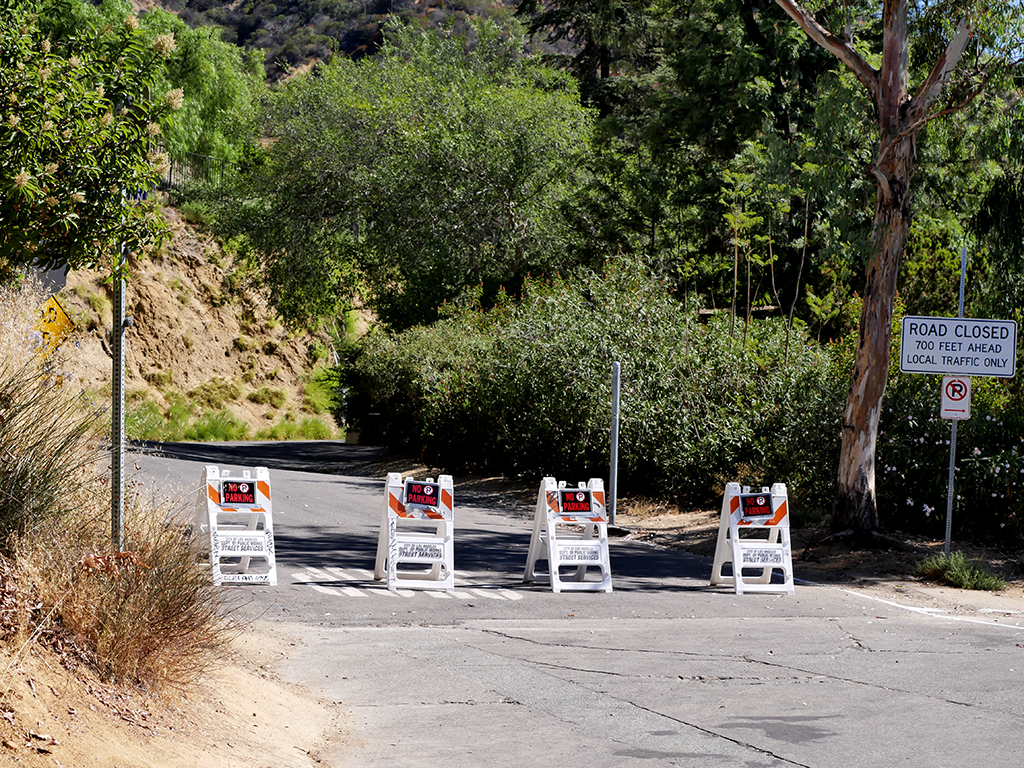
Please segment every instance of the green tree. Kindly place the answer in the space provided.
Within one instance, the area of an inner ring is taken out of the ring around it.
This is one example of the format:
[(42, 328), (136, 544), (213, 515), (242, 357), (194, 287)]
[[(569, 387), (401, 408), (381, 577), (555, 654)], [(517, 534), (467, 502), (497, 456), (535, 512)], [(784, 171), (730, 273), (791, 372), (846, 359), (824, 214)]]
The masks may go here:
[[(211, 26), (189, 27), (178, 17), (159, 8), (152, 8), (139, 16), (142, 39), (149, 45), (159, 37), (172, 34), (177, 44), (167, 57), (166, 65), (153, 84), (155, 93), (181, 87), (185, 96), (184, 104), (172, 123), (167, 124), (158, 142), (173, 158), (184, 153), (198, 153), (235, 161), (251, 121), (251, 112), (265, 86), (265, 74), (260, 53), (253, 50), (245, 50), (221, 40), (221, 28)], [(105, 0), (97, 5), (84, 0), (66, 0), (46, 6), (40, 18), (40, 27), (54, 39), (77, 36), (79, 29), (116, 27), (132, 13), (131, 4), (125, 0)]]
[(474, 43), (447, 32), (421, 32), (392, 24), (379, 60), (337, 61), (287, 82), (265, 104), (265, 135), (244, 164), (231, 197), (220, 208), (218, 223), (227, 233), (243, 233), (260, 259), (274, 301), (285, 317), (295, 320), (330, 314), (357, 291), (385, 324), (398, 329), (435, 319), (442, 303), (493, 294), (501, 283), (515, 290), (528, 273), (543, 274), (565, 265), (569, 232), (558, 209), (578, 183), (585, 161), (592, 122), (571, 80), (520, 56), (521, 41), (486, 22), (475, 28)]
[(831, 520), (834, 530), (850, 530), (859, 538), (870, 538), (879, 527), (875, 489), (875, 455), (879, 420), (888, 372), (893, 310), (901, 261), (908, 241), (913, 208), (913, 184), (919, 135), (928, 122), (965, 108), (989, 83), (1009, 69), (1024, 40), (1019, 3), (1001, 0), (958, 3), (945, 0), (885, 0), (855, 4), (856, 17), (869, 27), (866, 38), (857, 38), (853, 13), (832, 17), (833, 22), (846, 24), (842, 38), (830, 31), (811, 13), (824, 5), (775, 0), (811, 39), (838, 58), (861, 84), (868, 95), (876, 136), (875, 150), (868, 169), (876, 184), (872, 251), (867, 264), (858, 344), (845, 414), (836, 499)]
[(29, 3), (0, 4), (0, 259), (8, 268), (29, 264), (52, 268), (66, 266), (73, 269), (114, 264), (122, 243), (129, 249), (138, 249), (161, 233), (163, 225), (150, 203), (133, 199), (139, 191), (150, 189), (168, 162), (165, 154), (152, 148), (153, 138), (160, 133), (160, 121), (183, 104), (181, 90), (152, 91), (175, 42), (172, 35), (162, 35), (147, 43), (139, 30), (137, 17), (126, 15), (116, 26), (98, 31), (87, 26), (66, 37), (52, 39), (42, 32)]

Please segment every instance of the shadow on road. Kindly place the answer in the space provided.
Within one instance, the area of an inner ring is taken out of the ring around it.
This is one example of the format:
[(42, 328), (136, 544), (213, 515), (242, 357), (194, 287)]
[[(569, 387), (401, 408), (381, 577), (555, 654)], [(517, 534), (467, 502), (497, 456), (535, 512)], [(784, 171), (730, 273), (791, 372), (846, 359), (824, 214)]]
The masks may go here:
[[(678, 578), (708, 579), (711, 565), (696, 557), (631, 543), (624, 545), (613, 545), (610, 557), (615, 588), (628, 591), (657, 591), (690, 589), (677, 582)], [(377, 529), (368, 529), (365, 535), (341, 535), (329, 530), (317, 527), (292, 529), (286, 534), (278, 533), (275, 537), (278, 563), (299, 566), (373, 569), (377, 543)], [(520, 535), (493, 531), (460, 529), (455, 533), (455, 573), (492, 573), (496, 582), (507, 582), (506, 586), (521, 586), (530, 539), (529, 530)], [(545, 573), (546, 563), (542, 562), (540, 571)]]
[(226, 442), (210, 443), (132, 441), (128, 449), (145, 454), (175, 459), (247, 466), (264, 466), (271, 469), (329, 473), (334, 474), (353, 470), (384, 457), (386, 451), (385, 447), (347, 444), (341, 441)]

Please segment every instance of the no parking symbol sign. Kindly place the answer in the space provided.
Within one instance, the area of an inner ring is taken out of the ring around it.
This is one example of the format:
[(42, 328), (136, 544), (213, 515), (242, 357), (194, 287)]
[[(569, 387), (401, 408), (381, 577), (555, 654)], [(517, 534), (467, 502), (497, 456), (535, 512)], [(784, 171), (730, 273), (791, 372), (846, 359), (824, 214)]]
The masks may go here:
[(944, 376), (942, 380), (942, 386), (940, 410), (940, 416), (945, 419), (951, 419), (962, 420), (970, 418), (971, 385), (971, 378), (964, 376)]

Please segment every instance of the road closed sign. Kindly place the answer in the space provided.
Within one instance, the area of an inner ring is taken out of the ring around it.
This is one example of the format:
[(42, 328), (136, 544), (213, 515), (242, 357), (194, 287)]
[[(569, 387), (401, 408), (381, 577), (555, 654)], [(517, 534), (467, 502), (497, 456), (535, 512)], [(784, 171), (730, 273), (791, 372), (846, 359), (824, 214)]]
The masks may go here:
[(948, 375), (996, 377), (1010, 378), (1015, 375), (1017, 322), (1004, 320), (908, 316), (903, 318), (901, 329), (901, 357), (900, 368), (902, 372)]

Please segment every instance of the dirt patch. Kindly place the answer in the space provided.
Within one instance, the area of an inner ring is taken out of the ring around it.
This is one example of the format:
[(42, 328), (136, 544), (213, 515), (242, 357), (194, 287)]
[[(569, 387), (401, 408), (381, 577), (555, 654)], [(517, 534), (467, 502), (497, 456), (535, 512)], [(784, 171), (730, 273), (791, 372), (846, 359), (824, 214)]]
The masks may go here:
[[(183, 221), (175, 209), (165, 207), (162, 212), (171, 230), (171, 238), (155, 253), (132, 262), (132, 275), (126, 286), (125, 313), (133, 319), (125, 334), (125, 391), (129, 403), (146, 399), (167, 410), (176, 397), (186, 396), (199, 407), (216, 411), (225, 408), (254, 430), (267, 427), (284, 414), (302, 415), (305, 377), (318, 361), (312, 353), (319, 347), (323, 355), (330, 343), (329, 337), (290, 331), (277, 320), (262, 294), (248, 285), (248, 277), (241, 265), (211, 237)], [(88, 271), (72, 272), (58, 298), (78, 330), (62, 350), (85, 391), (109, 398), (112, 375), (111, 336), (113, 292), (104, 274)]]
[(172, 693), (159, 697), (105, 685), (81, 667), (70, 672), (56, 654), (35, 646), (14, 658), (9, 650), (0, 650), (0, 669), (5, 670), (0, 697), (0, 763), (42, 768), (100, 765), (115, 768), (192, 768), (203, 765), (249, 768), (256, 766), (314, 766), (320, 764), (319, 752), (345, 737), (346, 724), (341, 712), (298, 687), (281, 682), (268, 670), (296, 641), (278, 629), (258, 624), (236, 640), (231, 657), (215, 673), (184, 693)]

